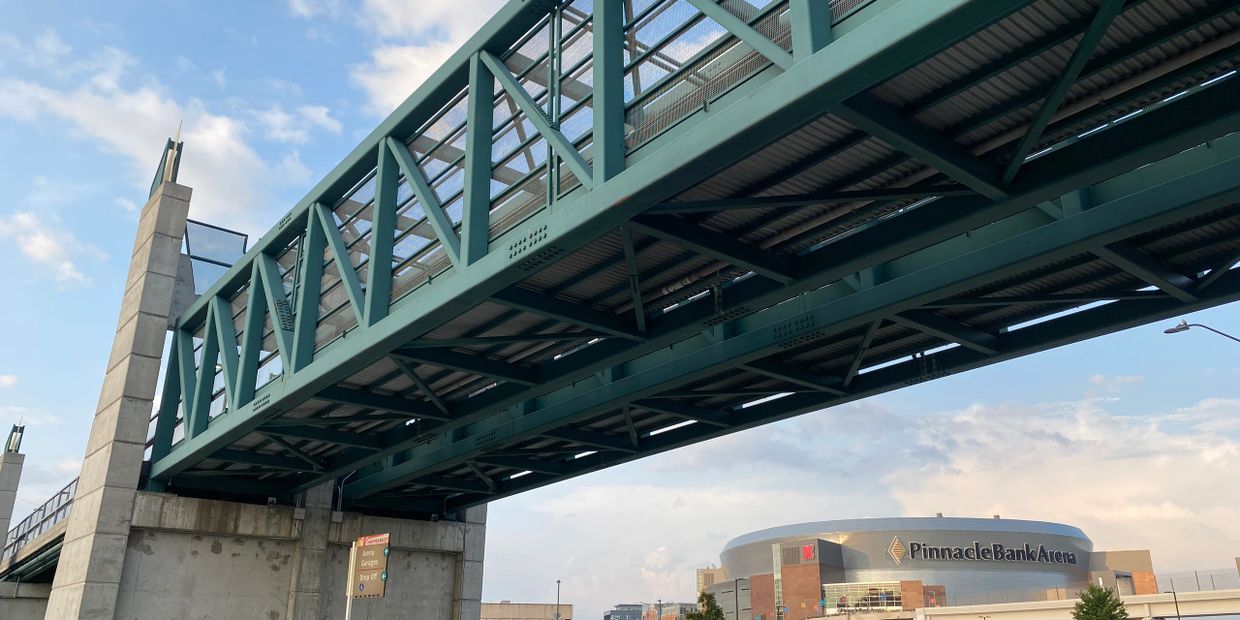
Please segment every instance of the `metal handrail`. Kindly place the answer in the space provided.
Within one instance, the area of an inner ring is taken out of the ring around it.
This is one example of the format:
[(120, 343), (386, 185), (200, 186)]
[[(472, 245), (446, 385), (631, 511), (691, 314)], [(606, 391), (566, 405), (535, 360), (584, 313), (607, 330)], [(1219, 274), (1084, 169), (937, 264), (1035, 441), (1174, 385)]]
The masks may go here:
[(4, 547), (0, 551), (0, 562), (15, 556), (21, 549), (42, 534), (67, 517), (75, 497), (79, 478), (76, 478), (36, 509), (6, 534)]

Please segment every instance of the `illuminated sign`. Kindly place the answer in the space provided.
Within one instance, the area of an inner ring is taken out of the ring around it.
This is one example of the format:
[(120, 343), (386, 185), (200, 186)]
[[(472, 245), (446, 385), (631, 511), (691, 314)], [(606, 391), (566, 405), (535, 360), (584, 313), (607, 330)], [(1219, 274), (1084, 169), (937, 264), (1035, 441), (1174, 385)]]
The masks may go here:
[(813, 560), (815, 556), (815, 546), (811, 544), (812, 545), (803, 545), (801, 548), (801, 560)]
[(998, 543), (985, 544), (974, 540), (971, 546), (944, 546), (928, 544), (924, 542), (908, 542), (906, 551), (899, 538), (895, 537), (887, 550), (890, 557), (900, 566), (902, 559), (919, 560), (981, 561), (1023, 562), (1076, 565), (1078, 561), (1075, 552), (1050, 549), (1041, 544), (1033, 545), (1027, 543), (1017, 546), (1011, 546)]

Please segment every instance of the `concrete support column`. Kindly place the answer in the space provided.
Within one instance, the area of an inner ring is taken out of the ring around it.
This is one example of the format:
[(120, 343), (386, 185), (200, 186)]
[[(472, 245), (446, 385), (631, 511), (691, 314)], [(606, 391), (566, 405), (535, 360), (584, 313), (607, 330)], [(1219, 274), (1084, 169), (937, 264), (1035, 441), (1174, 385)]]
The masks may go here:
[(191, 192), (190, 188), (173, 183), (164, 183), (142, 209), (120, 312), (118, 325), (85, 455), (80, 478), (48, 606), (47, 618), (114, 618), (135, 497), (154, 398)]
[(2, 452), (0, 456), (0, 547), (3, 547), (12, 525), (11, 521), (25, 456), (16, 452)]
[(332, 586), (325, 582), (328, 574), (327, 565), (327, 549), (329, 537), (333, 483), (329, 481), (309, 490), (304, 497), (304, 510), (301, 515), (299, 538), (292, 562), (293, 571), (290, 580), (290, 590), (286, 617), (292, 620), (317, 620), (321, 617), (320, 604), (323, 590)]
[(485, 540), (487, 513), (487, 506), (483, 505), (465, 510), (464, 541), (460, 564), (461, 568), (459, 581), (460, 587), (454, 601), (458, 616), (453, 620), (480, 620), (485, 548)]

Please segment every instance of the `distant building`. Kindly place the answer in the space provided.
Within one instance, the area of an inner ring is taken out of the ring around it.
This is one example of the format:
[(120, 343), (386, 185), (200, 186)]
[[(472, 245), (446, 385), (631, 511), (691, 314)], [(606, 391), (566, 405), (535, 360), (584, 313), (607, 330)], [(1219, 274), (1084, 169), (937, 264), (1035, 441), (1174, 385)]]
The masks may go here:
[(696, 575), (697, 593), (700, 594), (716, 584), (725, 581), (728, 577), (725, 569), (721, 567), (712, 567), (700, 568), (696, 570)]
[(632, 604), (618, 604), (610, 611), (604, 613), (603, 620), (642, 620), (643, 605), (640, 603)]
[[(723, 569), (733, 579), (745, 579), (752, 592), (741, 591), (742, 600), (720, 601), (728, 581), (709, 587), (730, 620), (799, 620), (843, 613), (870, 612), (904, 612), (921, 608), (980, 603), (1001, 595), (1007, 600), (1037, 600), (1095, 582), (1116, 589), (1120, 595), (1158, 593), (1149, 551), (1094, 551), (1092, 543), (1080, 529), (1064, 524), (1005, 519), (947, 518), (941, 517), (860, 519), (794, 524), (751, 533), (728, 542), (721, 555)], [(746, 598), (751, 608), (736, 617)]]
[(683, 620), (686, 613), (697, 610), (696, 603), (660, 602), (662, 603), (643, 603), (641, 620)]
[(723, 609), (726, 620), (748, 620), (754, 617), (751, 613), (752, 609), (749, 580), (744, 578), (721, 581), (708, 588), (706, 592), (714, 596), (716, 603)]
[[(557, 607), (556, 603), (514, 603), (510, 601), (503, 601), (495, 603), (482, 603), (481, 620), (556, 620)], [(565, 603), (558, 604), (559, 620), (573, 620), (573, 605)]]

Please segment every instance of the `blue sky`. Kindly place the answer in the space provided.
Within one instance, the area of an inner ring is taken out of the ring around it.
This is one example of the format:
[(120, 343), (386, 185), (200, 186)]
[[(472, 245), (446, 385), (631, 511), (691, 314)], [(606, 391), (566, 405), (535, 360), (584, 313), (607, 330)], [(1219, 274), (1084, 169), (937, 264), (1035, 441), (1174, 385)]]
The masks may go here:
[[(906, 514), (1000, 515), (1066, 521), (1083, 527), (1101, 548), (1151, 548), (1159, 570), (1223, 567), (1240, 554), (1240, 480), (1240, 347), (1203, 331), (1167, 336), (1150, 326), (717, 440), (495, 503), (491, 508), (485, 599), (549, 600), (559, 577), (580, 618), (595, 618), (614, 601), (691, 599), (694, 567), (714, 561), (725, 541), (746, 531), (801, 520)], [(186, 146), (181, 181), (195, 189), (191, 217), (259, 234), (282, 214), (499, 5), (495, 0), (425, 0), (416, 6), (398, 0), (250, 2), (0, 2), (0, 185), (0, 288), (8, 298), (0, 306), (0, 425), (26, 419), (28, 467), (17, 510), (23, 514), (76, 475), (109, 349), (136, 219), (165, 139), (183, 122)], [(1190, 318), (1240, 332), (1235, 308), (1224, 307)]]

